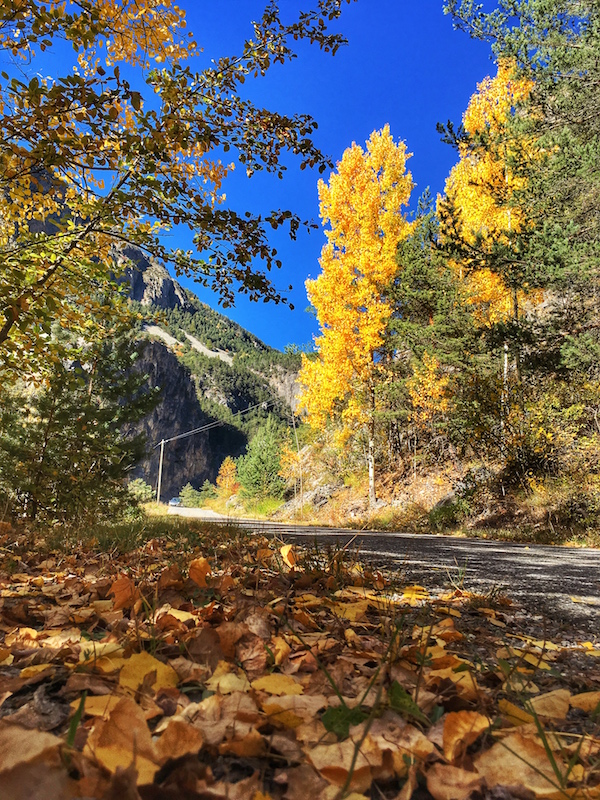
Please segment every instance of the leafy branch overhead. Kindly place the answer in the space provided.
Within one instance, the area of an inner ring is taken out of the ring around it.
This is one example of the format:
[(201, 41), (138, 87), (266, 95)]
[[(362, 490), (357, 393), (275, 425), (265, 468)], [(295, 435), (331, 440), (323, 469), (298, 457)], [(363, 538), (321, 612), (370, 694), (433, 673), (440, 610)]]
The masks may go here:
[[(268, 270), (280, 264), (267, 236), (267, 229), (287, 225), (293, 237), (301, 222), (290, 210), (275, 210), (265, 217), (223, 206), (223, 184), (237, 161), (250, 175), (261, 169), (282, 176), (284, 152), (298, 155), (301, 165), (325, 169), (329, 163), (310, 139), (317, 124), (307, 115), (287, 116), (255, 106), (239, 89), (247, 76), (263, 75), (273, 65), (294, 58), (293, 41), (303, 38), (333, 53), (345, 42), (341, 34), (329, 33), (326, 25), (340, 14), (344, 0), (321, 0), (314, 10), (299, 12), (295, 20), (283, 23), (277, 3), (271, 1), (238, 56), (220, 58), (210, 67), (195, 72), (193, 65), (200, 48), (192, 35), (185, 32), (184, 12), (168, 0), (132, 0), (117, 4), (103, 0), (74, 3), (23, 1), (0, 4), (0, 48), (10, 65), (0, 78), (0, 161), (2, 278), (0, 284), (0, 342), (3, 358), (34, 357), (53, 320), (70, 326), (83, 325), (82, 312), (94, 287), (107, 282), (115, 268), (114, 247), (130, 242), (215, 289), (224, 304), (232, 304), (236, 291), (278, 302), (284, 299), (263, 270), (255, 268), (254, 259), (262, 260)], [(159, 235), (177, 226), (187, 227), (193, 236), (194, 249), (170, 251)], [(45, 77), (47, 54), (58, 50), (64, 57), (66, 43), (75, 58), (62, 76)]]

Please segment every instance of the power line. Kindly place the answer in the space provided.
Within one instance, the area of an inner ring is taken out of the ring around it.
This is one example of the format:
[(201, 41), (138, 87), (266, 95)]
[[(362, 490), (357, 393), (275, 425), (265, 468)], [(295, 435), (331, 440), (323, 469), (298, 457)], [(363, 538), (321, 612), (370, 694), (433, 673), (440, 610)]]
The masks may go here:
[[(164, 439), (154, 445), (153, 450), (165, 444), (194, 435), (200, 432), (224, 425), (228, 421), (224, 420), (219, 420), (197, 428), (182, 433), (167, 439)], [(276, 400), (272, 401), (266, 401), (255, 404), (235, 413), (233, 416), (234, 418), (245, 414), (257, 408), (261, 407), (266, 410), (270, 406), (274, 406), (283, 402), (282, 400)]]

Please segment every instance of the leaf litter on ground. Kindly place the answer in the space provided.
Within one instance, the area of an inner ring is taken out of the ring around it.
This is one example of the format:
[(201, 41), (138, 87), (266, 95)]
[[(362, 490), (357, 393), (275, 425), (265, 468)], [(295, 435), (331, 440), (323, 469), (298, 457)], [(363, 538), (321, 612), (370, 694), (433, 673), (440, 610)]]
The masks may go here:
[(429, 593), (426, 587), (395, 582), (392, 576), (359, 563), (350, 552), (314, 553), (245, 531), (191, 527), (104, 554), (96, 541), (79, 539), (70, 550), (54, 550), (10, 530), (3, 535), (0, 568), (0, 783), (3, 800), (66, 798), (166, 800), (181, 798), (245, 800), (313, 800), (517, 798), (600, 798), (600, 648), (597, 641), (565, 641), (550, 624), (539, 629), (508, 598), (475, 596), (461, 587)]

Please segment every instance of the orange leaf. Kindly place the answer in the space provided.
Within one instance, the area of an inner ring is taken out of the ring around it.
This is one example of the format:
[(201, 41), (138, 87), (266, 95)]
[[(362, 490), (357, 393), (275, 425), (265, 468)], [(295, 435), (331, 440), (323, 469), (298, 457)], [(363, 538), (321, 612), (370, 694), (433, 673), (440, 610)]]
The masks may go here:
[(297, 563), (297, 558), (292, 545), (288, 544), (281, 547), (280, 550), (281, 555), (284, 561), (288, 567), (293, 568)]
[(211, 574), (211, 568), (209, 563), (206, 558), (202, 557), (195, 559), (190, 563), (189, 572), (189, 578), (201, 588), (207, 588), (206, 576)]
[(113, 609), (117, 610), (125, 608), (131, 608), (135, 603), (139, 599), (140, 595), (133, 582), (126, 576), (124, 575), (113, 582), (108, 594), (115, 597)]

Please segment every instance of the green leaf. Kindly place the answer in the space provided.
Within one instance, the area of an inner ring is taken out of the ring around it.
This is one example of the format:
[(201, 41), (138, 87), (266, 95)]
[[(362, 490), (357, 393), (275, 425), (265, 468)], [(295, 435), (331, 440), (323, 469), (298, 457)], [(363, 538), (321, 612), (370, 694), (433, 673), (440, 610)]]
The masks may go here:
[(330, 708), (322, 715), (321, 720), (327, 731), (335, 733), (339, 739), (345, 739), (349, 736), (349, 727), (362, 723), (368, 716), (358, 707), (350, 708), (344, 704), (336, 708)]
[(420, 721), (425, 722), (429, 721), (427, 717), (421, 710), (406, 690), (395, 680), (390, 687), (388, 691), (388, 699), (391, 708), (401, 714), (403, 717), (410, 716)]
[(81, 696), (80, 702), (76, 712), (71, 720), (68, 731), (66, 741), (68, 747), (73, 748), (77, 729), (79, 725), (83, 715), (85, 705), (85, 701), (87, 696), (87, 691), (84, 691)]

